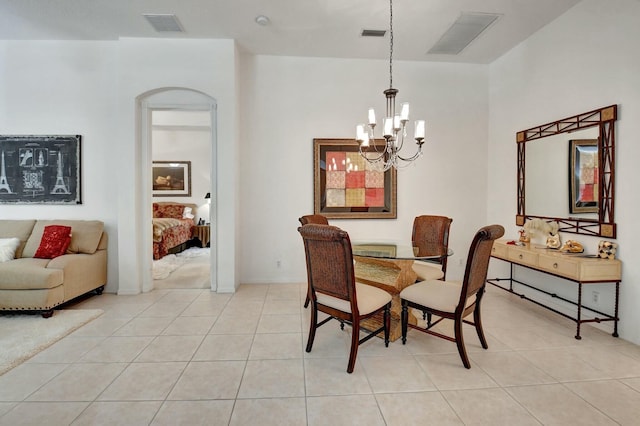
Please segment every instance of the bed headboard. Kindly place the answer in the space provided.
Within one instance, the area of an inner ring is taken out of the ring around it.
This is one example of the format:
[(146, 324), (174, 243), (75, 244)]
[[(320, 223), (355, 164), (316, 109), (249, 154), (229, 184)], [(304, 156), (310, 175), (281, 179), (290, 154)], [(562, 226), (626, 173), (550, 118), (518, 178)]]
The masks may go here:
[(194, 216), (194, 221), (197, 225), (198, 219), (198, 205), (191, 203), (176, 202), (170, 201), (161, 202), (159, 201), (160, 202), (155, 202), (152, 204), (163, 205), (163, 206), (170, 205), (181, 205), (187, 207), (191, 207), (192, 211), (192, 213), (195, 217)]

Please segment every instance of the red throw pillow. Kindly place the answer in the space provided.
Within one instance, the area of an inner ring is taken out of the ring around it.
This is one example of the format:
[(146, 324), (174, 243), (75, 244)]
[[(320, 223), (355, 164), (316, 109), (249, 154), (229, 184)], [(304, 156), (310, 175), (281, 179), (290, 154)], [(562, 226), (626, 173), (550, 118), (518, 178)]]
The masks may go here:
[(45, 227), (40, 244), (34, 256), (36, 258), (52, 259), (65, 254), (70, 244), (71, 238), (71, 227), (59, 225), (50, 225)]

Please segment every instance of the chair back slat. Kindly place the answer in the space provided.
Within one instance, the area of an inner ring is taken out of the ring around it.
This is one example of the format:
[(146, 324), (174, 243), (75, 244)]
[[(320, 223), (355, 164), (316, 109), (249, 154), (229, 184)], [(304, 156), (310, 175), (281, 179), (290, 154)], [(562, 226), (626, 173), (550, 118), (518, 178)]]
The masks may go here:
[(317, 214), (313, 214), (315, 215), (305, 215), (299, 218), (299, 222), (303, 225), (310, 224), (318, 224), (327, 225), (329, 224), (327, 219), (325, 216)]
[(473, 296), (482, 288), (486, 285), (486, 279), (493, 243), (497, 239), (504, 235), (504, 228), (500, 225), (490, 225), (482, 228), (477, 232), (472, 242), (469, 250), (463, 283), (463, 287), (458, 308), (464, 307), (468, 298)]
[(452, 219), (444, 216), (424, 215), (415, 217), (412, 232), (412, 240), (414, 244), (418, 249), (417, 256), (441, 256), (431, 260), (442, 265), (441, 269), (446, 275), (448, 255), (448, 248), (449, 232)]
[(350, 240), (347, 232), (333, 226), (313, 224), (307, 224), (297, 229), (303, 238), (307, 263), (308, 281), (313, 291), (324, 293), (334, 297), (350, 301), (355, 299), (354, 295), (355, 281)]

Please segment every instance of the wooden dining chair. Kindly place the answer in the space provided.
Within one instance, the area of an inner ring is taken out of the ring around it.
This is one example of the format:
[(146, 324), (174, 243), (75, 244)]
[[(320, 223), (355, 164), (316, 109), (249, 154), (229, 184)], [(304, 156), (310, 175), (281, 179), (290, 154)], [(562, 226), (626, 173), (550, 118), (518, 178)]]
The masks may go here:
[[(329, 223), (326, 217), (322, 215), (316, 214), (311, 215), (304, 215), (298, 219), (302, 226), (310, 223), (314, 224), (329, 225)], [(309, 304), (310, 298), (309, 290), (308, 289), (304, 305), (304, 308), (307, 308)]]
[(421, 215), (414, 219), (412, 234), (412, 240), (414, 247), (418, 247), (418, 256), (438, 256), (437, 258), (421, 261), (414, 261), (413, 268), (417, 275), (417, 280), (422, 281), (434, 280), (438, 279), (445, 280), (447, 266), (449, 231), (452, 219), (444, 216), (426, 215)]
[[(351, 345), (347, 373), (353, 373), (359, 345), (383, 331), (386, 347), (389, 342), (391, 295), (385, 291), (372, 286), (355, 282), (354, 267), (351, 243), (347, 232), (333, 226), (308, 224), (298, 228), (304, 242), (311, 306), (311, 320), (306, 352), (311, 352), (315, 336), (316, 329), (333, 319), (337, 319), (343, 328), (345, 323), (352, 325)], [(381, 313), (383, 318), (382, 326), (360, 339), (360, 321)], [(318, 311), (326, 313), (330, 316), (318, 323)]]
[[(487, 273), (493, 242), (504, 234), (504, 228), (499, 225), (491, 225), (482, 228), (476, 233), (469, 250), (463, 283), (437, 280), (420, 282), (404, 289), (400, 294), (402, 309), (401, 317), (402, 327), (402, 343), (406, 343), (407, 331), (408, 327), (451, 341), (456, 342), (459, 354), (466, 369), (471, 367), (464, 344), (462, 325), (466, 323), (474, 326), (483, 348), (488, 348), (482, 327), (481, 316), (481, 301), (485, 290)], [(408, 308), (413, 308), (428, 314), (429, 320), (424, 328), (418, 325), (410, 324), (408, 320)], [(454, 321), (454, 337), (442, 334), (431, 329), (446, 318)], [(473, 321), (464, 320), (473, 312)], [(436, 321), (431, 322), (431, 315), (439, 317)]]

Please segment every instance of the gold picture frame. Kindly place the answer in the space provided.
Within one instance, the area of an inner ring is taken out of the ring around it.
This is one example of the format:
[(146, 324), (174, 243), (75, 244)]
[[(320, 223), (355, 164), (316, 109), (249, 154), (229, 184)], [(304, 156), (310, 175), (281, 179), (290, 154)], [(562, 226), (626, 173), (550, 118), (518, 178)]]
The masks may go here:
[(153, 197), (191, 197), (191, 161), (153, 161), (152, 168), (152, 193)]
[[(392, 219), (397, 218), (397, 172), (395, 168), (383, 171), (380, 163), (372, 164), (360, 155), (358, 143), (353, 139), (314, 139), (314, 213), (323, 215), (328, 218), (339, 219)], [(370, 143), (381, 152), (384, 148), (384, 140), (378, 139)]]

